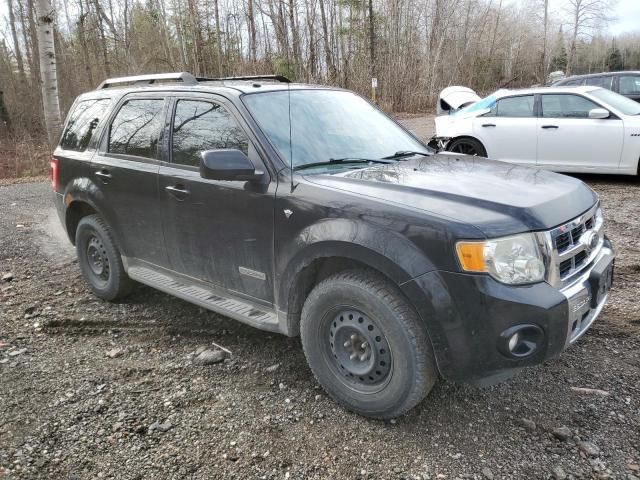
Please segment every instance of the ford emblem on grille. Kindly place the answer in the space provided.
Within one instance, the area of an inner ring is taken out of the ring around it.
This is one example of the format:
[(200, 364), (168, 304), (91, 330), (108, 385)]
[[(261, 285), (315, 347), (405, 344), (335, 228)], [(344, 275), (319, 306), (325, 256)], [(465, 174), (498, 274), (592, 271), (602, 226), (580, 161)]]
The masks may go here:
[(585, 249), (590, 252), (596, 248), (598, 244), (599, 239), (597, 233), (594, 231), (589, 231), (582, 235), (581, 242), (585, 245)]

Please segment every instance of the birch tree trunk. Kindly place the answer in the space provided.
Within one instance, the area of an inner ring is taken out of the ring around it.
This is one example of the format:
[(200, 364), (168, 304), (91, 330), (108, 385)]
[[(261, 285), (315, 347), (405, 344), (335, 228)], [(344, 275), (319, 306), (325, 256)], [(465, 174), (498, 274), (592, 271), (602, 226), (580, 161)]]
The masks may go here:
[(37, 0), (36, 8), (37, 16), (37, 35), (39, 48), (40, 70), (44, 116), (48, 139), (50, 147), (54, 149), (59, 139), (62, 125), (59, 102), (54, 35), (54, 11), (51, 6), (49, 0)]

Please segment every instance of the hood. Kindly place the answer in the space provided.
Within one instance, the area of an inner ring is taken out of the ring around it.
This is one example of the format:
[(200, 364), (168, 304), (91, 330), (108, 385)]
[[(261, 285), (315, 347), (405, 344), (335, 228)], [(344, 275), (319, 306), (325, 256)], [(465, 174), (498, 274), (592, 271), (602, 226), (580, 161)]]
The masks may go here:
[(306, 178), (310, 182), (396, 204), (407, 206), (475, 226), (487, 237), (496, 237), (529, 231), (550, 229), (576, 217), (591, 207), (597, 200), (596, 194), (580, 180), (551, 172), (475, 157), (444, 153), (425, 157), (418, 157), (392, 164), (376, 165), (371, 167), (334, 174), (313, 175)]
[(452, 86), (446, 88), (440, 93), (437, 104), (437, 115), (447, 114), (453, 111), (476, 102), (480, 100), (480, 97), (470, 88), (459, 86)]

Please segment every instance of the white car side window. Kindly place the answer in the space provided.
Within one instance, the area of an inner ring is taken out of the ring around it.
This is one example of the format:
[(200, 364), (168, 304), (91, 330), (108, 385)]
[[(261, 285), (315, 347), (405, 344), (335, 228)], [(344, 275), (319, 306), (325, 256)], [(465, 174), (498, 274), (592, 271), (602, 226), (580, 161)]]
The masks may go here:
[(572, 94), (546, 94), (542, 96), (542, 113), (544, 118), (588, 118), (590, 109), (599, 108), (597, 104), (581, 96)]
[(498, 100), (491, 108), (490, 112), (487, 113), (486, 116), (509, 117), (516, 118), (525, 118), (534, 116), (534, 95), (526, 95), (524, 96), (506, 97)]

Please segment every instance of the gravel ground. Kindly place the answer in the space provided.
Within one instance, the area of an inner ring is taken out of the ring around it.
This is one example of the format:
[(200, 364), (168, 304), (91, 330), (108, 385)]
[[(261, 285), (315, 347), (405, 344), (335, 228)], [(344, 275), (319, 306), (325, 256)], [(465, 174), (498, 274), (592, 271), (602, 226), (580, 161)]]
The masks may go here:
[[(109, 304), (96, 299), (82, 282), (72, 249), (64, 240), (51, 205), (50, 185), (44, 182), (0, 186), (0, 275), (13, 274), (0, 282), (0, 478), (140, 479), (159, 478), (307, 479), (602, 478), (640, 478), (640, 311), (636, 300), (640, 292), (640, 222), (640, 181), (608, 177), (583, 178), (602, 196), (608, 232), (618, 251), (616, 283), (603, 314), (586, 335), (559, 358), (523, 372), (506, 383), (483, 389), (440, 382), (422, 404), (405, 416), (390, 422), (368, 420), (340, 409), (317, 386), (305, 362), (299, 341), (255, 330), (146, 287), (139, 287), (125, 303)], [(215, 342), (233, 351), (225, 362), (206, 366), (193, 364), (194, 352)]]

